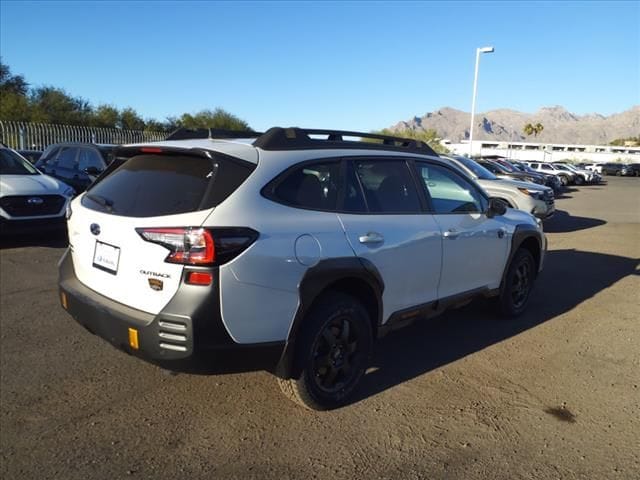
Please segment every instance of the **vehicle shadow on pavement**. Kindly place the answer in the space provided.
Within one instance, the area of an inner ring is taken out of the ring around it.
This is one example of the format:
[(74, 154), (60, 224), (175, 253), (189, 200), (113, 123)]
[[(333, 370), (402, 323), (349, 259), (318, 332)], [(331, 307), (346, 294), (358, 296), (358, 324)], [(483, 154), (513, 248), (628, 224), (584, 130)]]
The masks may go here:
[(7, 249), (30, 247), (39, 247), (64, 248), (68, 246), (68, 239), (66, 229), (60, 229), (35, 234), (22, 235), (0, 236), (0, 250)]
[(577, 190), (579, 189), (569, 187), (563, 187), (563, 188), (560, 192), (555, 194), (555, 200), (562, 199), (567, 199), (574, 198), (570, 195), (567, 194), (572, 193), (579, 191)]
[(544, 231), (547, 233), (563, 233), (579, 231), (600, 226), (606, 224), (607, 222), (603, 220), (592, 218), (574, 216), (563, 210), (556, 210), (555, 214), (549, 219), (544, 222)]
[[(389, 335), (378, 342), (372, 368), (365, 376), (353, 403), (378, 394), (412, 379), (437, 369), (546, 322), (568, 311), (629, 275), (639, 275), (640, 260), (618, 256), (571, 250), (550, 251), (546, 257), (545, 268), (538, 279), (526, 313), (517, 319), (503, 319), (496, 314), (492, 304), (488, 301), (477, 301), (461, 309), (449, 312), (440, 317), (423, 321)], [(571, 284), (570, 290), (564, 287)]]

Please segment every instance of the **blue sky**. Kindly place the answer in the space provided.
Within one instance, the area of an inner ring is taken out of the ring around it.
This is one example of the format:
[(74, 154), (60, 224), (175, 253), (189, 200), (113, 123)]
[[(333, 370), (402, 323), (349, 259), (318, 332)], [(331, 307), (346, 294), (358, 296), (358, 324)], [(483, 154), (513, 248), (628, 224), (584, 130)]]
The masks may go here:
[(133, 107), (146, 118), (158, 118), (220, 106), (247, 121), (255, 130), (277, 125), (368, 130), (379, 129), (444, 106), (470, 111), (476, 46), (493, 45), (496, 53), (481, 56), (477, 111), (506, 108), (532, 112), (543, 106), (561, 105), (578, 114), (596, 112), (608, 115), (640, 103), (640, 2), (506, 2), (175, 2), (171, 1), (117, 2), (20, 2), (0, 0), (0, 54), (13, 73), (22, 74), (33, 85), (54, 85), (97, 104)]

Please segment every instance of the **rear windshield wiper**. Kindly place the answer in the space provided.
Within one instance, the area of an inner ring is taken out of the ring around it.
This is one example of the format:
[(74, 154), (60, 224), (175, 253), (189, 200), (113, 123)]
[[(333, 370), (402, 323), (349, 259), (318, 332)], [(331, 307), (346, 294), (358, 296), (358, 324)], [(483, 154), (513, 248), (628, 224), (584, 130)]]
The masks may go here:
[(85, 196), (87, 198), (102, 206), (106, 211), (110, 212), (114, 211), (113, 210), (114, 201), (110, 199), (99, 195), (87, 193)]

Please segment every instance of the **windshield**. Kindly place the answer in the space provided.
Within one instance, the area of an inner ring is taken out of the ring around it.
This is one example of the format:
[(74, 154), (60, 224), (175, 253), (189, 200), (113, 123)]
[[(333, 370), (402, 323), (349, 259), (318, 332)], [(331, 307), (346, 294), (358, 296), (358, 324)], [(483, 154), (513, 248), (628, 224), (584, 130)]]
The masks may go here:
[(453, 158), (465, 166), (467, 169), (471, 170), (478, 179), (489, 180), (496, 180), (497, 178), (494, 174), (481, 165), (472, 160), (462, 156), (457, 156)]
[(0, 150), (0, 174), (7, 175), (38, 175), (39, 171), (35, 168), (26, 160), (18, 154), (9, 149), (4, 148)]
[(565, 165), (561, 164), (555, 164), (555, 167), (560, 170), (566, 171), (570, 171), (572, 170)]
[(501, 161), (499, 162), (495, 162), (497, 163), (507, 171), (510, 172), (516, 172), (518, 171), (516, 168), (506, 161)]
[(495, 174), (501, 174), (508, 173), (506, 169), (500, 165), (500, 164), (489, 161), (483, 161), (478, 163), (482, 164), (481, 165), (490, 171)]

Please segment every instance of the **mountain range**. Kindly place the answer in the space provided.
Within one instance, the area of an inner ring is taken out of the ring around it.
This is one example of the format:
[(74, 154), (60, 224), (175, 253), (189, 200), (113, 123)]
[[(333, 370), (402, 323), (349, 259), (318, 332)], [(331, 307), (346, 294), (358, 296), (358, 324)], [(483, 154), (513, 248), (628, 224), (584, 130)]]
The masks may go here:
[[(561, 106), (544, 107), (531, 114), (508, 109), (499, 109), (475, 114), (474, 140), (526, 141), (548, 143), (593, 144), (607, 144), (616, 139), (640, 136), (640, 105), (636, 105), (625, 111), (607, 116), (595, 113), (584, 115), (573, 114)], [(441, 138), (449, 139), (454, 143), (469, 137), (469, 126), (470, 114), (453, 108), (444, 107), (436, 111), (406, 121), (402, 121), (389, 128), (394, 131), (407, 129), (416, 130), (435, 130)], [(527, 136), (522, 129), (528, 123), (541, 123), (544, 128), (540, 134)]]

